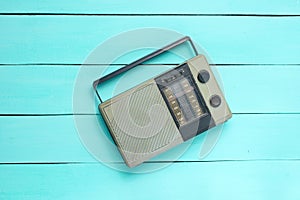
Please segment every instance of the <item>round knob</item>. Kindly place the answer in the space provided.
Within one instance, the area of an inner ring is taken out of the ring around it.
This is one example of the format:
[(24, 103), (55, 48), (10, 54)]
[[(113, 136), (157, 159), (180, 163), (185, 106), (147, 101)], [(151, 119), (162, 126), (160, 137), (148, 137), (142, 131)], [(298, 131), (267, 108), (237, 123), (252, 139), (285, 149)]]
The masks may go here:
[(213, 95), (210, 99), (210, 105), (213, 107), (217, 107), (221, 104), (221, 100), (220, 96), (216, 95)]
[(198, 77), (197, 77), (200, 82), (203, 83), (209, 82), (208, 81), (210, 77), (210, 76), (209, 72), (205, 70), (201, 70), (198, 75)]

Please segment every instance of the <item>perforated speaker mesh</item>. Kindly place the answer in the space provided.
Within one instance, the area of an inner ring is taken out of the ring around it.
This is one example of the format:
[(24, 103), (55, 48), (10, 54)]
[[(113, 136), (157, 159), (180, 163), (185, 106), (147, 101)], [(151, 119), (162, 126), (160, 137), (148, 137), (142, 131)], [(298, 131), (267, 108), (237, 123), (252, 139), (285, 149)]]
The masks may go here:
[(162, 148), (168, 145), (182, 142), (182, 138), (168, 109), (155, 83), (151, 82), (123, 93), (122, 96), (116, 97), (111, 101), (103, 106), (102, 111), (105, 115), (106, 121), (113, 136), (124, 158), (128, 162), (143, 161), (161, 152)]

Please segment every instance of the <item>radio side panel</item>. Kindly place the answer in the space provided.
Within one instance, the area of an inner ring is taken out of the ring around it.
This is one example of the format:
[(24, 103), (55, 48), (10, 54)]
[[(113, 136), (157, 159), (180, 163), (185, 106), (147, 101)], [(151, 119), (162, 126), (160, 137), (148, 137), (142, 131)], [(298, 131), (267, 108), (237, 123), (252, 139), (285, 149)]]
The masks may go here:
[[(214, 119), (216, 125), (220, 124), (226, 121), (232, 117), (232, 114), (230, 110), (223, 94), (208, 63), (206, 59), (203, 55), (199, 55), (187, 61), (188, 64), (193, 75), (196, 81), (198, 79), (198, 75), (201, 70), (206, 70), (210, 75), (209, 79), (206, 83), (202, 83), (198, 80), (196, 83), (201, 92), (205, 102), (207, 106), (208, 106), (213, 119)], [(220, 97), (221, 102), (219, 106), (215, 107), (211, 105), (211, 98), (216, 95)]]

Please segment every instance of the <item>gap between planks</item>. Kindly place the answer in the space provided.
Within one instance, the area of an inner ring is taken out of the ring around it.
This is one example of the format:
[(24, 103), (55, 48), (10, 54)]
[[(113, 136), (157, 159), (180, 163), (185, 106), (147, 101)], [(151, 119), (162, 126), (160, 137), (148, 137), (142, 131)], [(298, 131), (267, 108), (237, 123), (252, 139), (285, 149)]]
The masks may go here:
[[(207, 160), (199, 161), (184, 161), (180, 160), (172, 161), (148, 161), (144, 162), (144, 164), (167, 163), (175, 163), (173, 164), (180, 163), (215, 163), (234, 162), (299, 162), (300, 160), (299, 158), (294, 158), (296, 159), (248, 159), (242, 160), (244, 159), (238, 160), (211, 160), (205, 161)], [(96, 161), (94, 162), (0, 162), (0, 165), (77, 165), (96, 164), (101, 164), (100, 162)], [(119, 164), (123, 165), (125, 163), (123, 162), (106, 162), (106, 164)]]
[[(118, 66), (123, 66), (129, 64), (127, 63), (121, 64), (123, 63), (111, 64), (100, 63), (90, 64), (70, 63), (3, 63), (1, 64), (0, 62), (0, 66), (94, 66), (94, 67), (111, 65)], [(270, 64), (254, 63), (250, 64), (244, 63), (231, 63), (233, 64), (227, 63), (223, 63), (225, 64), (210, 64), (210, 66), (299, 66), (300, 64), (287, 64), (281, 63), (282, 64), (275, 63), (277, 64), (268, 63)], [(156, 66), (165, 66), (163, 65), (170, 66), (176, 66), (176, 64), (169, 63), (165, 63), (159, 64), (141, 64), (139, 65)]]
[[(33, 117), (37, 116), (42, 117), (49, 117), (54, 116), (52, 117), (59, 116), (88, 116), (101, 115), (98, 113), (93, 114), (85, 113), (75, 113), (77, 114), (71, 113), (64, 113), (60, 114), (56, 113), (44, 114), (24, 114), (7, 114), (4, 113), (0, 114), (0, 117)], [(259, 113), (255, 112), (251, 113), (236, 113), (234, 112), (231, 114), (236, 115), (299, 115), (300, 113), (298, 112), (293, 113), (291, 112), (281, 112), (263, 113)]]
[(17, 12), (15, 13), (0, 13), (0, 15), (16, 15), (35, 16), (84, 16), (133, 16), (131, 17), (140, 16), (178, 16), (182, 17), (189, 16), (193, 16), (218, 17), (222, 16), (223, 17), (300, 17), (300, 15), (298, 14), (250, 14), (252, 13), (246, 14), (166, 14), (162, 13), (158, 14), (143, 14), (139, 13), (135, 14), (108, 14), (86, 13), (47, 13), (29, 12), (27, 13)]

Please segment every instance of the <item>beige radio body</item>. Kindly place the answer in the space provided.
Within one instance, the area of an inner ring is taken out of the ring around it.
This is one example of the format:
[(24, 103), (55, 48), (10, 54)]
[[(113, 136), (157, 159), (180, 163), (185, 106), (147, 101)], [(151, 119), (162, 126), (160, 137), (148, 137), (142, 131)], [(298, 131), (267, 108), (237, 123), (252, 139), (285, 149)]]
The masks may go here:
[(222, 92), (206, 59), (203, 55), (199, 55), (189, 60), (166, 72), (118, 95), (106, 101), (99, 105), (99, 109), (112, 136), (127, 166), (134, 167), (167, 150), (207, 130), (228, 120), (232, 115)]

